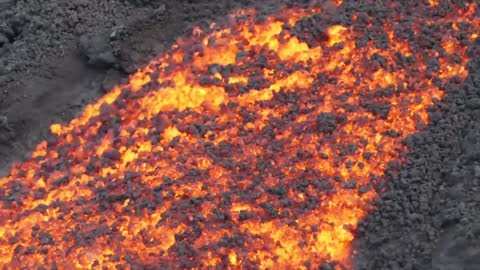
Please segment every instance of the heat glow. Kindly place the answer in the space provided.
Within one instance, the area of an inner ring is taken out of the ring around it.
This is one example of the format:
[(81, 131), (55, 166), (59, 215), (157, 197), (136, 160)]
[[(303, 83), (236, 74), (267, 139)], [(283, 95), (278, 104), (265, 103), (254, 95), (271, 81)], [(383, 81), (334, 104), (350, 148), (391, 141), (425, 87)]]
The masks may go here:
[[(86, 107), (83, 113), (67, 125), (55, 124), (51, 126), (51, 137), (37, 146), (30, 159), (15, 165), (8, 176), (0, 180), (0, 193), (3, 205), (0, 211), (0, 265), (10, 269), (57, 265), (60, 269), (113, 268), (120, 266), (162, 266), (166, 268), (237, 268), (284, 269), (317, 267), (326, 262), (336, 262), (337, 269), (351, 268), (352, 246), (358, 222), (374, 209), (371, 202), (377, 199), (386, 170), (391, 162), (399, 161), (405, 148), (400, 142), (428, 121), (427, 107), (443, 97), (441, 85), (453, 78), (466, 78), (467, 44), (478, 38), (480, 23), (476, 4), (471, 4), (434, 19), (416, 18), (411, 21), (412, 35), (421, 36), (422, 26), (436, 24), (442, 28), (441, 46), (428, 49), (413, 46), (411, 41), (399, 38), (394, 30), (402, 21), (396, 17), (381, 26), (388, 46), (378, 46), (373, 39), (360, 46), (358, 41), (373, 24), (356, 29), (361, 16), (354, 14), (349, 23), (328, 25), (308, 43), (294, 26), (302, 20), (324, 12), (321, 8), (289, 8), (261, 20), (256, 20), (254, 10), (238, 11), (224, 24), (215, 24), (205, 33), (196, 28), (194, 37), (181, 40), (168, 52), (131, 76), (128, 84), (116, 86), (97, 102)], [(468, 34), (466, 41), (459, 42), (459, 27), (466, 24), (460, 31)], [(430, 64), (432, 58), (439, 62), (434, 69)], [(433, 10), (439, 1), (429, 1)]]

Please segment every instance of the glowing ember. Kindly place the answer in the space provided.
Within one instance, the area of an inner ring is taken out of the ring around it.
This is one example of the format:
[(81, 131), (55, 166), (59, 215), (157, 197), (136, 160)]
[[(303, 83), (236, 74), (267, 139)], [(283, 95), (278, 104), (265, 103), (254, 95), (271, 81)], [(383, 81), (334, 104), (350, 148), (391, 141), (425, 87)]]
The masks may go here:
[[(316, 19), (326, 13), (320, 9), (289, 9), (260, 21), (251, 10), (236, 13), (226, 26), (213, 25), (209, 34), (196, 29), (192, 39), (179, 41), (169, 52), (132, 76), (128, 84), (116, 87), (67, 126), (53, 125), (51, 138), (39, 145), (28, 161), (15, 165), (8, 177), (1, 179), (0, 264), (8, 268), (56, 265), (64, 269), (99, 267), (113, 268), (122, 265), (193, 268), (243, 266), (276, 269), (303, 266), (307, 268), (337, 261), (337, 269), (351, 267), (351, 246), (357, 224), (372, 208), (370, 204), (381, 190), (381, 179), (390, 163), (400, 158), (403, 139), (428, 121), (427, 107), (442, 96), (441, 85), (451, 78), (465, 78), (468, 44), (478, 38), (479, 23), (476, 4), (469, 4), (431, 21), (416, 16), (410, 23), (411, 38), (400, 37), (404, 28), (398, 14), (380, 27), (371, 23), (367, 14), (354, 14), (348, 23), (332, 23), (320, 31)], [(422, 47), (422, 26), (437, 25), (441, 33), (441, 46)], [(385, 38), (364, 39), (369, 31)], [(438, 1), (430, 1), (425, 10), (435, 9)]]

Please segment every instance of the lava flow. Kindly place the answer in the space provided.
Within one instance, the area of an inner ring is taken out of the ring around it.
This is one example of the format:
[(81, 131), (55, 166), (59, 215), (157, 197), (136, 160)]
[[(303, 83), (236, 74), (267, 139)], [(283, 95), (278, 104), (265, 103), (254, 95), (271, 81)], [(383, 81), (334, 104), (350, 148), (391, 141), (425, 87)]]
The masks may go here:
[(338, 269), (350, 269), (355, 251), (351, 247), (358, 222), (369, 213), (383, 188), (384, 171), (398, 167), (404, 147), (402, 140), (428, 123), (428, 107), (443, 98), (443, 85), (452, 81), (460, 82), (466, 77), (470, 43), (479, 42), (479, 11), (476, 4), (449, 4), (427, 1), (406, 7), (404, 1), (384, 1), (381, 16), (368, 11), (369, 1), (345, 1), (337, 6), (300, 8), (290, 7), (277, 14), (261, 18), (252, 10), (236, 12), (224, 24), (213, 24), (207, 32), (196, 30), (192, 38), (181, 40), (164, 56), (151, 62), (131, 77), (128, 83), (116, 87), (67, 125), (52, 124), (50, 137), (39, 145), (28, 160), (14, 165), (9, 175), (0, 180), (0, 197), (3, 203), (0, 213), (0, 265), (9, 269), (48, 267), (64, 269), (106, 268), (256, 268), (264, 269), (311, 268), (329, 264)]

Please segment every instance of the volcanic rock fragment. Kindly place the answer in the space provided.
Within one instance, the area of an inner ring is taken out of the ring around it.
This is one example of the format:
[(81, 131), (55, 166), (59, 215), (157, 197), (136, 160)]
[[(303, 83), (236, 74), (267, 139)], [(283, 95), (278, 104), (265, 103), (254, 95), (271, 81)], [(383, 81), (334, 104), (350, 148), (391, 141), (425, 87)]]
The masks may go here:
[(331, 133), (335, 131), (337, 127), (337, 118), (334, 114), (328, 113), (321, 113), (317, 116), (316, 121), (316, 127), (318, 132), (323, 133)]
[(112, 67), (118, 64), (118, 59), (115, 57), (113, 49), (109, 42), (108, 36), (102, 33), (97, 33), (93, 34), (85, 34), (80, 37), (78, 42), (80, 51), (87, 59), (89, 64), (95, 67), (101, 68), (105, 68)]
[(446, 231), (437, 245), (432, 260), (432, 270), (447, 270), (454, 269), (473, 270), (477, 269), (480, 264), (480, 246), (478, 243), (480, 232), (480, 227), (478, 223), (473, 223), (464, 227), (458, 226)]
[(313, 45), (317, 42), (324, 42), (328, 40), (328, 34), (326, 30), (327, 28), (324, 23), (322, 25), (322, 16), (310, 16), (303, 19), (298, 22), (294, 25), (293, 33), (300, 36), (301, 40), (307, 41), (309, 44)]
[(9, 125), (7, 117), (5, 116), (0, 115), (0, 144), (9, 144), (14, 137), (15, 134), (13, 129)]
[(480, 109), (480, 98), (472, 98), (467, 100), (466, 105), (468, 108), (476, 110), (476, 109)]

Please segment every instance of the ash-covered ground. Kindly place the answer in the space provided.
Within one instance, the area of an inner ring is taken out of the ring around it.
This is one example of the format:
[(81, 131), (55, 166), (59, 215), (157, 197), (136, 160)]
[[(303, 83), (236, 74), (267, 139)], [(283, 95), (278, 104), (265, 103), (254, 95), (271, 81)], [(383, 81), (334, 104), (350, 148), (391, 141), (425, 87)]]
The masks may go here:
[[(270, 14), (285, 2), (300, 4), (307, 1), (292, 1), (166, 0), (97, 1), (79, 0), (66, 1), (56, 0), (35, 1), (0, 0), (0, 175), (7, 175), (12, 161), (22, 159), (43, 138), (51, 122), (69, 122), (83, 107), (126, 78), (139, 67), (169, 48), (176, 39), (190, 32), (195, 25), (206, 27), (212, 21), (220, 20), (234, 9), (254, 6)], [(446, 97), (435, 105), (439, 110), (432, 109), (429, 126), (422, 132), (409, 137), (405, 142), (409, 149), (401, 166), (387, 171), (387, 189), (378, 202), (378, 210), (370, 215), (358, 229), (356, 245), (358, 255), (356, 269), (480, 269), (480, 248), (478, 243), (480, 234), (479, 182), (480, 178), (480, 45), (479, 39), (470, 49), (469, 77), (464, 81), (453, 81), (445, 87)], [(385, 7), (378, 3), (364, 6), (373, 17), (385, 19)], [(352, 0), (345, 8), (346, 12), (360, 7)], [(451, 3), (460, 1), (441, 1), (445, 9), (451, 8)], [(418, 1), (410, 1), (413, 8)]]

